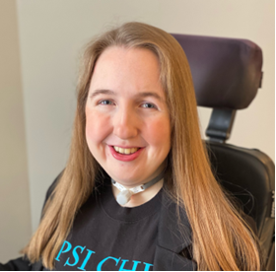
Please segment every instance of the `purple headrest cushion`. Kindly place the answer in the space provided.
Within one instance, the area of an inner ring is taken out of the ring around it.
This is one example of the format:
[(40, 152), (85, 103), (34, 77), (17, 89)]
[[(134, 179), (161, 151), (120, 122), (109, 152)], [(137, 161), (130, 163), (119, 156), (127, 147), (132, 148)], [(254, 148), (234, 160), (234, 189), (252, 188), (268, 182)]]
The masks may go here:
[(195, 89), (197, 102), (198, 106), (217, 108), (239, 109), (243, 109), (249, 106), (249, 105), (256, 95), (258, 89), (261, 85), (262, 73), (262, 52), (259, 46), (248, 40), (200, 36), (176, 34), (171, 34), (180, 44), (185, 52), (190, 65)]

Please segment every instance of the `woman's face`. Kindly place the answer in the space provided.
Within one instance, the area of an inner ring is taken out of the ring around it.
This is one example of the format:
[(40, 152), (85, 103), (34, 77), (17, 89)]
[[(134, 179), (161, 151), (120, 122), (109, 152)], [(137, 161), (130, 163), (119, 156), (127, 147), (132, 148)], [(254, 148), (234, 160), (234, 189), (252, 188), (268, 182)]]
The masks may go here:
[(121, 47), (108, 47), (101, 55), (97, 61), (91, 81), (86, 107), (86, 139), (91, 153), (108, 174), (116, 181), (126, 186), (132, 187), (150, 180), (160, 173), (164, 166), (164, 162), (170, 150), (170, 119), (164, 91), (159, 78), (159, 66), (157, 57), (150, 51), (146, 49), (128, 49)]

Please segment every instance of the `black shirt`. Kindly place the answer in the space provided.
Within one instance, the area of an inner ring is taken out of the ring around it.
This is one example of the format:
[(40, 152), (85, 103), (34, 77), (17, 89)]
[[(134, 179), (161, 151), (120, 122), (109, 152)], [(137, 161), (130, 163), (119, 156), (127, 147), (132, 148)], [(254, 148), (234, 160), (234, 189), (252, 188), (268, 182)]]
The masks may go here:
[(162, 190), (148, 202), (140, 206), (131, 208), (121, 207), (116, 201), (113, 195), (111, 185), (109, 178), (105, 183), (97, 188), (87, 201), (81, 208), (76, 217), (71, 231), (55, 259), (55, 270), (79, 270), (83, 271), (88, 270), (105, 270), (121, 271), (125, 270), (140, 271), (144, 271), (153, 270), (153, 263), (156, 246), (162, 194)]

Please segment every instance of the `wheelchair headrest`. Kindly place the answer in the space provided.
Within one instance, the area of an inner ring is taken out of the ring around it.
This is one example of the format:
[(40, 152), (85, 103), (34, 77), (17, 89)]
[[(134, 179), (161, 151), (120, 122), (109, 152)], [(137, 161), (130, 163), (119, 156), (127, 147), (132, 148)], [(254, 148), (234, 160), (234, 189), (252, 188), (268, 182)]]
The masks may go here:
[(215, 108), (223, 108), (236, 110), (247, 108), (256, 95), (258, 88), (261, 87), (262, 71), (262, 50), (254, 43), (248, 40), (200, 36), (176, 34), (171, 34), (180, 44), (184, 50), (190, 65), (196, 94), (197, 104), (200, 106)]

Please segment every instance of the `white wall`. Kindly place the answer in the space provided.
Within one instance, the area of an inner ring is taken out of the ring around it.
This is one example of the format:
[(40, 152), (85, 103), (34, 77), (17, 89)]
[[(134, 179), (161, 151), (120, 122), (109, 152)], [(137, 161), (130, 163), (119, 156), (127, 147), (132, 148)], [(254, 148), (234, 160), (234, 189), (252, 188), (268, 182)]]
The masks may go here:
[[(57, 0), (17, 0), (17, 12), (18, 18), (22, 79), (24, 98), (25, 122), (32, 221), (32, 229), (35, 230), (38, 224), (42, 205), (46, 190), (57, 174), (62, 170), (65, 165), (70, 144), (71, 130), (75, 106), (75, 95), (78, 55), (83, 45), (94, 35), (112, 26), (128, 21), (141, 21), (161, 28), (169, 32), (224, 37), (242, 38), (251, 40), (258, 44), (263, 50), (264, 63), (263, 68), (264, 73), (263, 86), (259, 91), (255, 100), (248, 109), (238, 112), (231, 137), (229, 143), (250, 148), (258, 148), (274, 159), (274, 73), (274, 46), (274, 0), (131, 0)], [(210, 109), (199, 109), (203, 130), (206, 126), (210, 115)]]
[(13, 256), (17, 256), (20, 249), (24, 247), (30, 238), (31, 232), (31, 225), (27, 162), (27, 154), (26, 150), (22, 87), (21, 82), (18, 35), (17, 23), (16, 6), (15, 1), (5, 0), (1, 0), (0, 9), (0, 35), (1, 39), (0, 46), (0, 145), (0, 262), (4, 262)]

